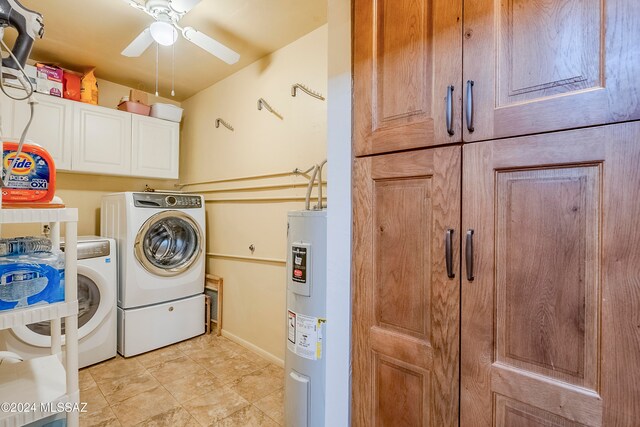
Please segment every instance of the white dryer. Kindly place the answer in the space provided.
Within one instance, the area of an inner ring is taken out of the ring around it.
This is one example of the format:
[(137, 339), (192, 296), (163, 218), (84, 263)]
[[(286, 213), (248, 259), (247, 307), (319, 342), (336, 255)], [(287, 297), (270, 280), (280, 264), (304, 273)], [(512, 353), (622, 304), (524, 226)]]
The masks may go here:
[[(79, 368), (92, 365), (116, 356), (116, 300), (117, 268), (116, 245), (114, 240), (95, 236), (79, 237), (77, 249), (78, 257), (78, 290), (79, 312), (78, 320), (79, 348)], [(27, 359), (50, 354), (51, 341), (50, 332), (50, 322), (41, 322), (25, 326), (20, 326), (13, 329), (0, 331), (0, 347), (16, 353)]]
[(174, 343), (204, 333), (204, 281), (205, 259), (204, 253), (205, 239), (205, 213), (203, 197), (198, 195), (169, 194), (152, 192), (126, 192), (103, 196), (101, 211), (101, 234), (115, 239), (118, 246), (120, 272), (118, 290), (118, 352), (128, 357)]

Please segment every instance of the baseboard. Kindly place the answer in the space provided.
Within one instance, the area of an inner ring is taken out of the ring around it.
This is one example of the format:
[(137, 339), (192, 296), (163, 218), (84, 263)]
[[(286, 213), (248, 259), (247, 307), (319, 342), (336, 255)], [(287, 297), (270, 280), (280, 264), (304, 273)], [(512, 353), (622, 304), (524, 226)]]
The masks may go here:
[(221, 332), (222, 336), (231, 340), (266, 359), (277, 366), (284, 367), (284, 360), (283, 360), (268, 352), (241, 338), (223, 329)]

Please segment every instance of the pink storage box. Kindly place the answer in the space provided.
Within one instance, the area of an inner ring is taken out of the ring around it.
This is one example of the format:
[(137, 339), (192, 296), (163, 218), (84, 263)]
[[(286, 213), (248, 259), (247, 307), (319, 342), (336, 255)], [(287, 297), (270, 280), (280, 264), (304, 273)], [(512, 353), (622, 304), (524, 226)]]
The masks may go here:
[(118, 110), (129, 112), (146, 116), (149, 116), (150, 111), (151, 107), (141, 103), (129, 101), (124, 101), (126, 102), (121, 102), (118, 106)]

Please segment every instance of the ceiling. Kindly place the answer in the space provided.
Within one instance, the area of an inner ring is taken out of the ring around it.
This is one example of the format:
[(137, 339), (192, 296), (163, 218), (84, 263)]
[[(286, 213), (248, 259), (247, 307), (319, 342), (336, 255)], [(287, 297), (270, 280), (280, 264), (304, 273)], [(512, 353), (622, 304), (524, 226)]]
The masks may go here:
[[(327, 19), (327, 0), (203, 0), (179, 21), (182, 26), (192, 26), (240, 53), (241, 57), (238, 63), (230, 66), (179, 36), (175, 46), (175, 100), (181, 101), (306, 34), (324, 24)], [(154, 19), (146, 14), (131, 7), (123, 0), (59, 0), (55, 1), (19, 0), (26, 7), (44, 15), (45, 37), (34, 44), (31, 57), (39, 61), (55, 63), (78, 72), (95, 65), (97, 77), (149, 92), (155, 91), (155, 45), (136, 58), (123, 57), (119, 53)], [(159, 96), (170, 97), (172, 48), (160, 46)], [(7, 30), (7, 39), (11, 48), (16, 33)]]

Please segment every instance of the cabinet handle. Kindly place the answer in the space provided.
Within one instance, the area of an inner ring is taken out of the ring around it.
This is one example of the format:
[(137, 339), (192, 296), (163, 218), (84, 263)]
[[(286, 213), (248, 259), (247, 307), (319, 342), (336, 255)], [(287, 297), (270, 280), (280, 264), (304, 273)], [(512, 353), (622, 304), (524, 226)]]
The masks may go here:
[(454, 86), (450, 84), (447, 88), (446, 105), (446, 123), (447, 131), (449, 135), (454, 135), (453, 124), (453, 96)]
[(466, 235), (466, 239), (465, 256), (466, 263), (467, 281), (474, 281), (474, 271), (473, 248), (473, 240), (474, 230), (469, 228)]
[(454, 230), (452, 229), (447, 229), (445, 232), (445, 257), (447, 274), (448, 278), (455, 278), (455, 275), (453, 269), (452, 241)]
[(467, 97), (466, 112), (467, 128), (470, 133), (474, 132), (473, 115), (473, 92), (474, 80), (467, 80)]

